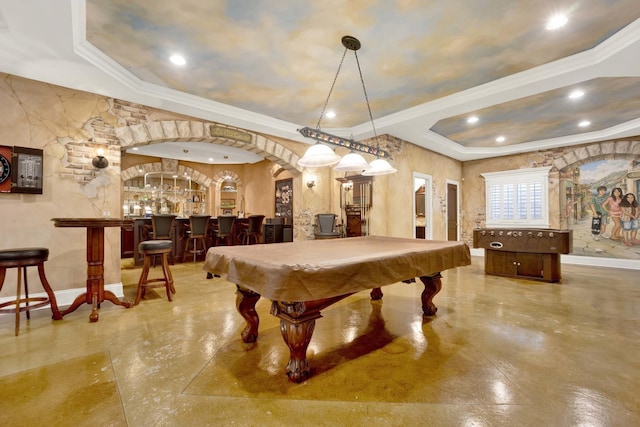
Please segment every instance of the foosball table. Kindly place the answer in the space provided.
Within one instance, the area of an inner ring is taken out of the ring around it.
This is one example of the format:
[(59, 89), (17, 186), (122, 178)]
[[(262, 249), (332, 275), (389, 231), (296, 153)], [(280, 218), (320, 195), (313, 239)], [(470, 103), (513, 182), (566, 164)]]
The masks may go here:
[(485, 273), (494, 275), (523, 278), (551, 282), (557, 282), (561, 280), (561, 268), (560, 255), (571, 253), (573, 249), (573, 241), (572, 230), (544, 229), (531, 229), (483, 228), (474, 230), (473, 237), (473, 247), (485, 249)]

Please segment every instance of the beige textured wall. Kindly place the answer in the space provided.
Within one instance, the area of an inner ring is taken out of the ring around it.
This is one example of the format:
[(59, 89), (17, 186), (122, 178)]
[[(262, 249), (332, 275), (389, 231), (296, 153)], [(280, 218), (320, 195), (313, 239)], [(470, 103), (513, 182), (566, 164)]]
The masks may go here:
[[(54, 228), (51, 217), (99, 217), (103, 209), (119, 212), (120, 176), (119, 151), (109, 152), (110, 167), (103, 173), (96, 173), (90, 164), (98, 144), (93, 143), (97, 138), (92, 127), (87, 127), (88, 123), (99, 122), (116, 124), (116, 117), (111, 113), (109, 101), (102, 97), (11, 76), (0, 74), (0, 137), (3, 145), (44, 149), (43, 195), (0, 194), (0, 248), (9, 248), (37, 246), (50, 248), (50, 255), (46, 267), (47, 276), (54, 289), (84, 288), (86, 281), (86, 230), (78, 228)], [(108, 228), (105, 233), (105, 283), (120, 283), (120, 230)], [(15, 295), (15, 269), (9, 270), (1, 296)], [(34, 284), (38, 282), (37, 275), (30, 272)], [(37, 284), (31, 292), (40, 292), (41, 288)]]
[(461, 182), (462, 170), (461, 162), (405, 142), (402, 147), (402, 151), (394, 156), (394, 165), (398, 170), (397, 174), (389, 175), (375, 178), (374, 191), (374, 201), (385, 201), (379, 205), (381, 212), (374, 206), (374, 213), (375, 217), (372, 223), (373, 234), (385, 234), (390, 236), (412, 238), (413, 234), (413, 198), (415, 197), (413, 189), (413, 172), (431, 175), (433, 179), (432, 198), (433, 226), (433, 240), (446, 240), (446, 180)]
[[(167, 120), (190, 126), (198, 121), (191, 118), (4, 74), (0, 74), (0, 128), (1, 144), (44, 149), (44, 186), (42, 195), (0, 194), (0, 248), (34, 246), (49, 247), (51, 254), (46, 266), (47, 275), (55, 290), (83, 289), (86, 278), (85, 229), (56, 229), (50, 219), (56, 217), (99, 217), (103, 210), (121, 213), (121, 172), (138, 160), (127, 155), (121, 158), (118, 131), (124, 127)], [(562, 225), (558, 188), (558, 170), (572, 164), (624, 155), (638, 157), (640, 143), (627, 141), (595, 143), (576, 148), (560, 149), (463, 163), (385, 135), (380, 139), (393, 158), (392, 164), (400, 171), (394, 175), (374, 177), (370, 234), (409, 237), (413, 236), (413, 172), (432, 175), (433, 239), (446, 239), (446, 180), (460, 181), (462, 238), (468, 242), (477, 217), (484, 212), (484, 181), (479, 174), (485, 172), (551, 165), (551, 215), (553, 228)], [(229, 168), (242, 179), (246, 213), (264, 213), (270, 217), (274, 211), (273, 189), (275, 180), (292, 177), (294, 185), (294, 240), (312, 238), (314, 217), (320, 211), (340, 214), (339, 185), (335, 178), (345, 176), (328, 168), (293, 173), (295, 166), (280, 159), (280, 165), (268, 160), (252, 165), (214, 166), (190, 163), (189, 167), (211, 178)], [(120, 251), (120, 234), (118, 229), (107, 229), (105, 248), (105, 284), (120, 283), (119, 255)], [(270, 137), (290, 159), (292, 155), (302, 156), (308, 145)], [(98, 172), (90, 165), (97, 147), (105, 148), (111, 165), (103, 172)], [(14, 294), (15, 273), (9, 273), (0, 297)], [(308, 188), (306, 184), (309, 173), (316, 176), (316, 187)], [(263, 136), (259, 136), (261, 143), (272, 144)], [(339, 154), (345, 154), (346, 150), (338, 149)]]

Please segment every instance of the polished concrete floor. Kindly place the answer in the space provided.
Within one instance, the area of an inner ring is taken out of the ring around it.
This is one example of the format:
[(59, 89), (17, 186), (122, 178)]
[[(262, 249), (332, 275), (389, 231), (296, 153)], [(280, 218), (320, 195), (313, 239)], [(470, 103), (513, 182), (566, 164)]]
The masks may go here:
[[(400, 283), (385, 287), (383, 301), (373, 303), (364, 291), (327, 308), (317, 323), (308, 352), (313, 377), (300, 384), (289, 383), (284, 372), (289, 353), (279, 332), (279, 321), (269, 314), (270, 302), (262, 300), (257, 305), (261, 320), (260, 336), (256, 344), (243, 344), (239, 335), (245, 324), (235, 308), (235, 286), (221, 279), (206, 280), (201, 263), (172, 265), (177, 291), (172, 302), (167, 301), (162, 289), (153, 289), (137, 307), (126, 309), (104, 302), (98, 323), (88, 323), (89, 306), (83, 306), (60, 321), (51, 321), (49, 310), (35, 312), (30, 321), (22, 319), (20, 336), (15, 338), (13, 315), (0, 315), (0, 426), (206, 426), (211, 425), (290, 426), (639, 426), (640, 422), (640, 271), (564, 265), (561, 285), (485, 276), (481, 258), (474, 257), (472, 266), (443, 272), (443, 289), (434, 300), (440, 311), (432, 318), (422, 319), (419, 299), (421, 285)], [(133, 300), (140, 271), (123, 260), (123, 280), (126, 297)]]

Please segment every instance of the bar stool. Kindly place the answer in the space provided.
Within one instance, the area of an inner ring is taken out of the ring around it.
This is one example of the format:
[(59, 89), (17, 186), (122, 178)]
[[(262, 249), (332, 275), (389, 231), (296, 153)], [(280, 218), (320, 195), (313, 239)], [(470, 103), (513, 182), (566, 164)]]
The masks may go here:
[[(171, 293), (175, 294), (175, 289), (173, 283), (173, 278), (168, 265), (168, 255), (171, 251), (172, 247), (172, 240), (149, 240), (139, 243), (139, 252), (144, 255), (143, 268), (138, 284), (137, 294), (134, 305), (137, 305), (145, 294), (147, 288), (161, 287), (165, 287), (167, 295), (169, 301), (172, 301)], [(162, 261), (163, 278), (148, 279), (149, 271), (151, 264), (151, 259), (158, 255), (161, 255)]]
[[(188, 235), (186, 238), (183, 256), (183, 263), (188, 253), (193, 253), (194, 263), (196, 263), (197, 255), (201, 253), (206, 253), (207, 249), (206, 239), (208, 234), (208, 230), (210, 218), (210, 215), (191, 215), (189, 218), (189, 230), (187, 231)], [(198, 250), (198, 242), (201, 243), (202, 248)], [(188, 250), (191, 242), (192, 249)]]
[[(30, 310), (50, 304), (54, 320), (61, 320), (62, 316), (59, 311), (54, 293), (47, 280), (44, 270), (44, 262), (48, 260), (49, 250), (46, 248), (19, 248), (15, 249), (0, 250), (0, 291), (2, 288), (6, 274), (7, 268), (18, 268), (16, 297), (15, 301), (10, 301), (0, 304), (0, 313), (15, 312), (15, 335), (19, 336), (19, 330), (20, 312), (25, 310), (27, 319), (30, 319)], [(26, 267), (37, 266), (40, 279), (42, 286), (49, 297), (29, 297)], [(21, 299), (21, 267), (24, 280), (25, 297)], [(1, 309), (11, 305), (15, 306), (15, 309)], [(33, 305), (28, 305), (31, 303), (37, 303)]]
[(216, 240), (215, 245), (219, 246), (224, 239), (226, 245), (234, 245), (234, 235), (233, 237), (234, 226), (237, 216), (233, 215), (225, 215), (221, 216), (218, 216), (218, 228), (216, 236)]
[(261, 236), (262, 223), (264, 219), (265, 215), (251, 215), (248, 218), (249, 222), (246, 229), (243, 230), (242, 237), (242, 244), (247, 245), (251, 244), (252, 239), (256, 245), (258, 244)]

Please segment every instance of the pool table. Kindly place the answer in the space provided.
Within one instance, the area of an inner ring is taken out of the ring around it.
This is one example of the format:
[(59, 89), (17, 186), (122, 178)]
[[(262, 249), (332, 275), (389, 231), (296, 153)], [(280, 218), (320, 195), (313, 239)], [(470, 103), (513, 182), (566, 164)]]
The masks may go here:
[(470, 264), (470, 250), (464, 242), (439, 241), (372, 236), (337, 239), (301, 241), (271, 245), (228, 246), (209, 248), (203, 269), (236, 284), (237, 289), (236, 306), (247, 324), (241, 335), (244, 342), (253, 342), (257, 339), (259, 319), (255, 306), (261, 296), (272, 299), (271, 314), (280, 318), (281, 333), (290, 351), (290, 359), (285, 369), (290, 381), (300, 382), (309, 377), (309, 365), (306, 358), (306, 352), (315, 327), (315, 320), (321, 317), (321, 310), (357, 292), (369, 289), (372, 300), (382, 298), (381, 286), (392, 284), (401, 281), (410, 282), (418, 276), (425, 286), (421, 296), (423, 315), (433, 316), (438, 311), (432, 300), (441, 288), (441, 271)]

